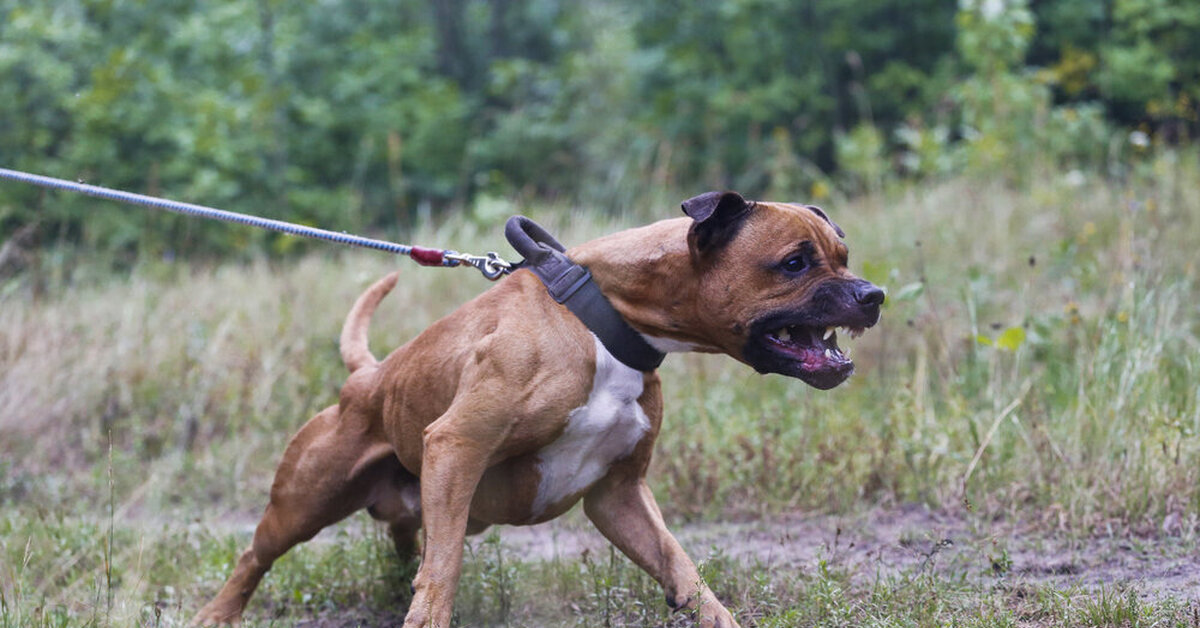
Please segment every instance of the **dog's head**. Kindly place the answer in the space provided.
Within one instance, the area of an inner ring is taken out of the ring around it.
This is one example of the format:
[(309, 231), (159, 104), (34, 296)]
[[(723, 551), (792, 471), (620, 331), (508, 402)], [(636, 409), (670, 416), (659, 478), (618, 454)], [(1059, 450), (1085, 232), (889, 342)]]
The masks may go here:
[(842, 230), (817, 207), (798, 204), (747, 201), (736, 192), (710, 192), (683, 202), (683, 211), (694, 220), (688, 232), (688, 245), (709, 327), (721, 336), (714, 339), (723, 351), (764, 373), (777, 373), (798, 378), (819, 389), (829, 389), (843, 382), (854, 370), (853, 363), (838, 346), (838, 328), (854, 338), (878, 321), (885, 294), (878, 287), (851, 274), (847, 268), (848, 252)]

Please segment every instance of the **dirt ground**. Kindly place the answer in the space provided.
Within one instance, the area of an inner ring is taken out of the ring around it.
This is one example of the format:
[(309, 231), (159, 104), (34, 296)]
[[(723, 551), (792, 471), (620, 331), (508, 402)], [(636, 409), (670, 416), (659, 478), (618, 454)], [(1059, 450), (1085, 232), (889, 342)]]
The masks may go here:
[[(693, 560), (703, 561), (720, 553), (743, 564), (770, 569), (816, 573), (821, 560), (867, 586), (876, 578), (905, 578), (924, 574), (986, 586), (1049, 586), (1078, 594), (1131, 590), (1147, 601), (1171, 598), (1193, 604), (1200, 603), (1200, 549), (1195, 538), (1077, 538), (1051, 535), (1009, 523), (995, 523), (988, 527), (917, 505), (844, 516), (793, 514), (740, 522), (676, 524), (672, 529)], [(611, 545), (575, 510), (563, 518), (535, 526), (494, 528), (507, 551), (525, 561), (580, 560), (584, 552), (607, 554)], [(306, 628), (332, 628), (399, 623), (400, 616), (377, 609), (365, 609), (348, 621), (344, 613), (301, 623)], [(485, 535), (470, 537), (469, 543), (482, 543)]]
[[(1049, 585), (1064, 589), (1100, 590), (1131, 589), (1147, 599), (1200, 600), (1200, 551), (1194, 539), (1069, 538), (1029, 532), (1011, 524), (997, 524), (988, 529), (916, 505), (845, 517), (794, 514), (747, 522), (673, 525), (677, 538), (698, 562), (718, 551), (743, 563), (773, 569), (815, 570), (820, 559), (861, 579), (929, 573), (988, 582)], [(584, 521), (560, 520), (536, 526), (499, 528), (501, 541), (526, 560), (578, 557), (584, 550), (607, 551), (607, 542)]]

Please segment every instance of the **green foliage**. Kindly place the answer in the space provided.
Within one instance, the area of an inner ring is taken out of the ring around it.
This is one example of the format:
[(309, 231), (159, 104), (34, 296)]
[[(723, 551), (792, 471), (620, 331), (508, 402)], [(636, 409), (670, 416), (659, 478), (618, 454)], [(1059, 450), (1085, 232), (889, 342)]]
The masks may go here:
[[(682, 2), (476, 0), (315, 3), (239, 0), (213, 7), (173, 1), (154, 5), (77, 0), (43, 3), (0, 0), (0, 160), (6, 166), (342, 230), (397, 232), (450, 208), (471, 208), (479, 195), (515, 202), (544, 198), (613, 212), (687, 194), (686, 190), (733, 187), (752, 195), (821, 202), (840, 195), (882, 191), (897, 181), (999, 171), (1015, 182), (1049, 166), (1121, 176), (1153, 146), (1187, 142), (1200, 123), (1200, 6), (1166, 0), (963, 0), (862, 0), (802, 3), (761, 0)], [(176, 255), (303, 251), (297, 241), (5, 183), (0, 186), (0, 245), (25, 225), (35, 225), (40, 244), (84, 245), (121, 264)]]
[(859, 123), (848, 134), (840, 134), (835, 137), (836, 158), (841, 169), (851, 180), (851, 184), (856, 190), (879, 191), (889, 173), (886, 160), (886, 146), (883, 135), (876, 126), (865, 123)]
[(1200, 107), (1200, 87), (1196, 84), (1200, 75), (1200, 6), (1192, 3), (1163, 0), (1114, 0), (1112, 8), (1113, 38), (1100, 49), (1104, 65), (1100, 79), (1101, 89), (1119, 115), (1128, 120), (1152, 120), (1189, 123), (1194, 129)]

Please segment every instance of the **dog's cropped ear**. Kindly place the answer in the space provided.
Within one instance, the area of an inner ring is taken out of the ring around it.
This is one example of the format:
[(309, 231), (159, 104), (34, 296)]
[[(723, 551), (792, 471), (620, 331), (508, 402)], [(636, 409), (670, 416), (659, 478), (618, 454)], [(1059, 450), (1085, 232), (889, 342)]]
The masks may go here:
[(826, 221), (834, 230), (839, 238), (845, 239), (845, 232), (835, 223), (830, 219), (820, 207), (812, 205), (802, 205)]
[(743, 220), (753, 205), (736, 192), (727, 191), (723, 192), (709, 192), (684, 201), (681, 205), (683, 212), (694, 220), (688, 234), (689, 247), (692, 251), (693, 256), (702, 255), (720, 248), (735, 236)]
[(704, 222), (712, 218), (722, 220), (746, 210), (747, 202), (739, 193), (731, 191), (719, 192), (714, 191), (702, 194), (684, 201), (681, 205), (683, 212), (698, 222)]

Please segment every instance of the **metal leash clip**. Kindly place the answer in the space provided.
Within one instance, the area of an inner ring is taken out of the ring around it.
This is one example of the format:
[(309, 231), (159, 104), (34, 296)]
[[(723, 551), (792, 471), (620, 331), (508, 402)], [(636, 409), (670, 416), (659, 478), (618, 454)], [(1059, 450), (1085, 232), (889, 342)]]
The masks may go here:
[(469, 265), (477, 268), (486, 279), (494, 281), (512, 272), (512, 264), (500, 258), (497, 252), (489, 252), (483, 256), (471, 255), (447, 250), (444, 256), (446, 260)]

